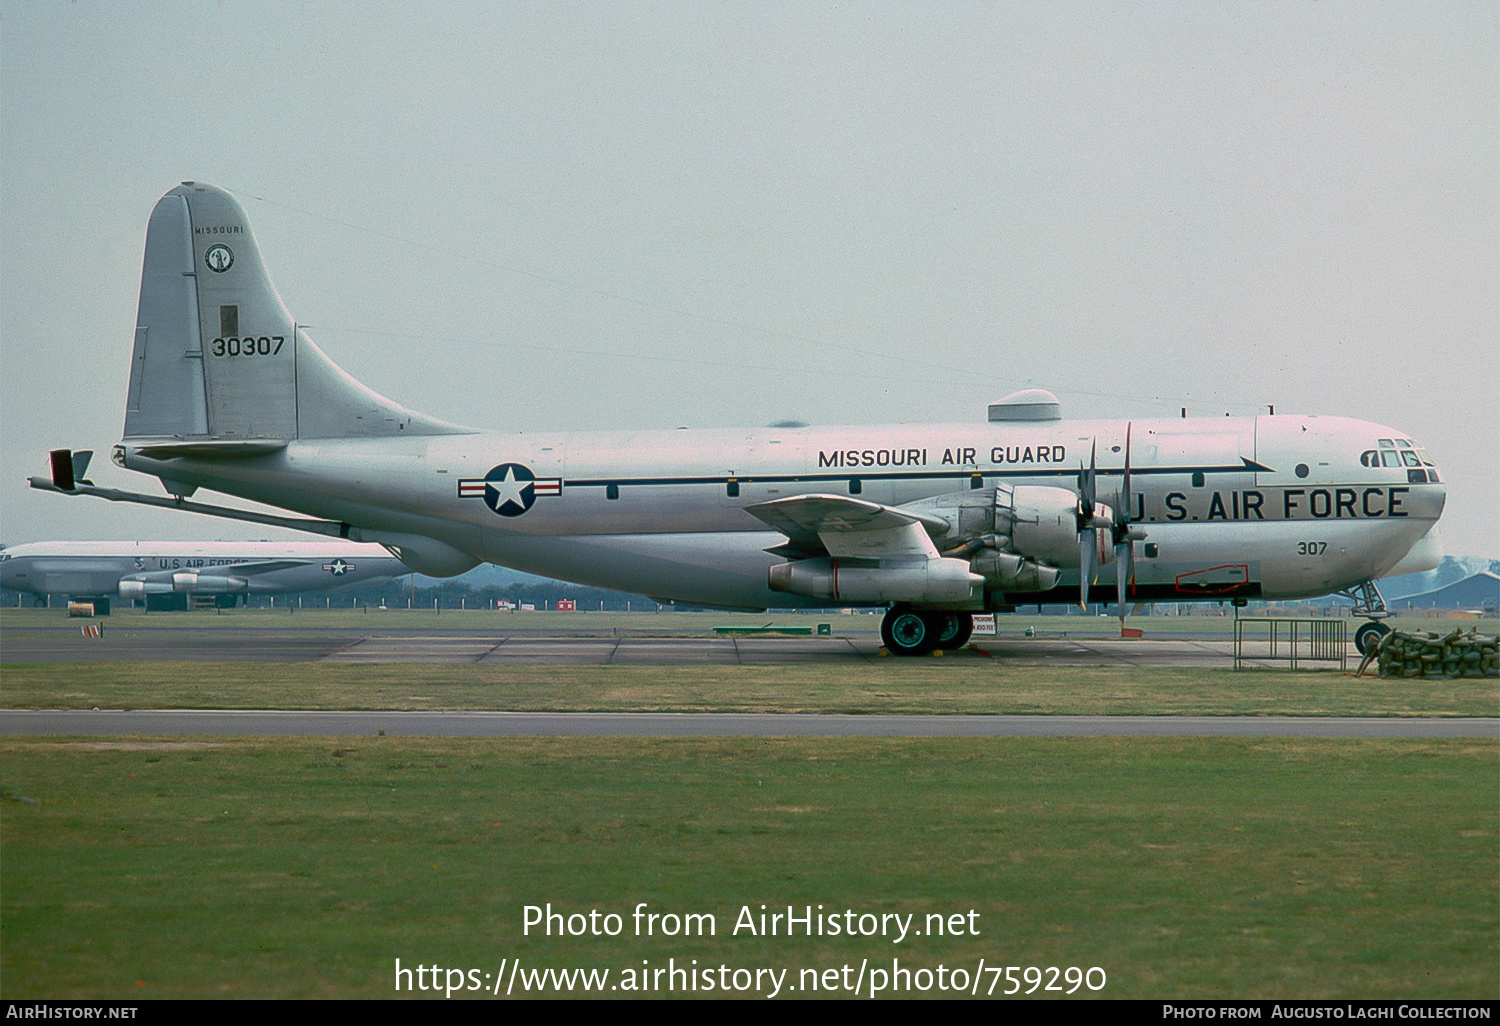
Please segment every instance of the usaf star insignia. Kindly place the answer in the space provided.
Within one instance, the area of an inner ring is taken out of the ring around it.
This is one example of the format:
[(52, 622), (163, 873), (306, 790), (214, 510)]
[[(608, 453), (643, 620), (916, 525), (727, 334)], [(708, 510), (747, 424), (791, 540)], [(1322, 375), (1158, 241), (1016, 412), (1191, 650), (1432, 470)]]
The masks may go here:
[(348, 572), (355, 569), (354, 564), (346, 562), (341, 557), (336, 559), (329, 563), (322, 564), (322, 569), (329, 572), (335, 576), (340, 576), (344, 575)]
[(499, 515), (509, 517), (520, 516), (530, 509), (539, 496), (560, 496), (562, 492), (562, 478), (539, 479), (526, 466), (515, 463), (505, 463), (492, 468), (483, 479), (459, 479), (458, 494), (460, 498), (482, 497), (488, 507)]

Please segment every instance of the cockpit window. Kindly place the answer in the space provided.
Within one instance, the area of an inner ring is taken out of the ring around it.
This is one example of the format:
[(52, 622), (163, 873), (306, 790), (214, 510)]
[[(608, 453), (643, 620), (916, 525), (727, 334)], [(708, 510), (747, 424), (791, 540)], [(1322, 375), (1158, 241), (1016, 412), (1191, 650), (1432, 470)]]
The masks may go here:
[(1377, 439), (1378, 448), (1364, 451), (1360, 456), (1360, 464), (1365, 467), (1378, 468), (1407, 469), (1409, 480), (1414, 483), (1419, 481), (1417, 474), (1411, 472), (1413, 468), (1426, 471), (1419, 479), (1424, 482), (1437, 483), (1439, 479), (1433, 464), (1427, 457), (1425, 449), (1414, 445), (1409, 439)]

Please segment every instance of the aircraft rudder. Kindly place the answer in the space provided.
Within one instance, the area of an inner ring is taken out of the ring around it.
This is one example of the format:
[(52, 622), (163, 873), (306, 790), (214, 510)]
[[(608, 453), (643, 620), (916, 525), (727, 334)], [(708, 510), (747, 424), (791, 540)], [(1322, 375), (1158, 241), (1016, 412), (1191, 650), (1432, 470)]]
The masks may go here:
[(186, 200), (174, 190), (161, 198), (152, 211), (146, 235), (137, 320), (128, 389), (124, 433), (126, 437), (172, 435), (204, 436), (208, 431), (205, 388), (198, 318), (198, 299), (190, 213)]
[(269, 444), (300, 438), (328, 438), (378, 435), (458, 433), (465, 429), (414, 413), (373, 392), (340, 369), (299, 330), (270, 278), (244, 208), (230, 192), (203, 183), (184, 182), (159, 200), (148, 227), (124, 437)]

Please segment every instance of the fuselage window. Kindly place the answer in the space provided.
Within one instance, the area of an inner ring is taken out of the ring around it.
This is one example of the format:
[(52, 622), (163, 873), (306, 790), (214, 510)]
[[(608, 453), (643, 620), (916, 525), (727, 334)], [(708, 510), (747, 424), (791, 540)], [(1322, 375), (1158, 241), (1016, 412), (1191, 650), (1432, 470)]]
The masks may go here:
[(606, 487), (606, 498), (609, 500), (618, 500), (619, 496), (619, 485), (616, 483), (609, 483)]
[(860, 494), (862, 491), (862, 481), (858, 478), (851, 478), (848, 483), (848, 488), (849, 494)]

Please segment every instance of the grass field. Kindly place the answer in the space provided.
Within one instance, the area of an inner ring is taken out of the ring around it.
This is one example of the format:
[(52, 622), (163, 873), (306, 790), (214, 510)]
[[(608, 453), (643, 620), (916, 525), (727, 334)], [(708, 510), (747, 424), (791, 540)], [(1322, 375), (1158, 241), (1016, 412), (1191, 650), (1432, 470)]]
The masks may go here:
[[(616, 632), (658, 636), (703, 635), (720, 625), (831, 625), (834, 634), (879, 632), (880, 616), (874, 613), (770, 612), (756, 614), (728, 612), (501, 612), (481, 610), (331, 609), (245, 609), (147, 613), (142, 610), (117, 607), (110, 616), (91, 621), (117, 629), (142, 626), (211, 630), (226, 626), (272, 630), (360, 629), (373, 631), (422, 629), (500, 631), (518, 630), (609, 635)], [(1020, 637), (1028, 627), (1053, 635), (1118, 637), (1119, 621), (1115, 616), (1079, 615), (1043, 616), (1024, 610), (997, 616), (997, 630), (1001, 636)], [(1190, 615), (1186, 616), (1131, 616), (1128, 625), (1143, 629), (1148, 637), (1233, 638), (1233, 616)], [(63, 609), (0, 607), (0, 633), (81, 623), (66, 618)], [(1456, 627), (1493, 634), (1500, 630), (1500, 621), (1489, 619), (1431, 617), (1409, 613), (1388, 622), (1403, 629), (1450, 631)], [(1350, 620), (1350, 634), (1361, 621)]]
[(1161, 715), (1285, 715), (1500, 716), (1500, 684), (1493, 680), (1396, 681), (1324, 671), (1099, 667), (1046, 667), (989, 660), (874, 660), (837, 668), (814, 664), (779, 666), (567, 666), (436, 664), (289, 664), (156, 662), (13, 665), (4, 667), (0, 704), (7, 707), (110, 708), (494, 709), (521, 711), (653, 711)]
[[(493, 974), (518, 957), (524, 969), (608, 968), (616, 984), (626, 969), (688, 965), (786, 969), (795, 987), (801, 970), (900, 964), (911, 970), (999, 965), (1104, 969), (1104, 997), (1495, 997), (1500, 993), (1497, 822), (1500, 764), (1493, 742), (1185, 739), (367, 739), (210, 742), (13, 740), (4, 741), (3, 997), (385, 997), (394, 994), (394, 966), (440, 966)], [(916, 915), (977, 912), (977, 937), (761, 937), (731, 933), (742, 906)], [(523, 906), (551, 904), (563, 913), (620, 913), (620, 937), (523, 936)], [(629, 913), (642, 901), (654, 912), (714, 914), (715, 937), (633, 937)]]
[[(385, 997), (395, 995), (395, 964), (477, 972), (444, 980), (488, 988), (509, 969), (577, 969), (610, 970), (606, 987), (629, 982), (625, 972), (688, 966), (786, 972), (779, 996), (810, 996), (803, 971), (871, 968), (962, 971), (984, 993), (997, 980), (978, 965), (1103, 969), (1102, 997), (1500, 997), (1500, 745), (1490, 741), (1107, 738), (873, 739), (0, 739), (0, 997)], [(1317, 672), (1048, 666), (957, 658), (819, 666), (598, 666), (95, 663), (4, 666), (0, 702), (4, 706), (768, 711), (1465, 716), (1500, 714), (1495, 681), (1396, 682)], [(977, 915), (975, 936), (763, 937), (731, 933), (742, 907), (882, 915)], [(483, 629), (496, 613), (267, 613), (118, 615), (107, 623), (211, 631), (225, 625), (324, 630), (391, 616), (389, 626)], [(561, 913), (618, 913), (619, 937), (523, 935), (523, 907), (551, 903)], [(588, 614), (580, 630), (696, 633), (747, 618), (694, 613), (703, 622)], [(631, 912), (643, 901), (648, 912), (714, 915), (715, 936), (634, 937)], [(3, 633), (57, 629), (57, 611), (7, 610)], [(1204, 632), (1225, 634), (1229, 620), (1181, 617)]]

